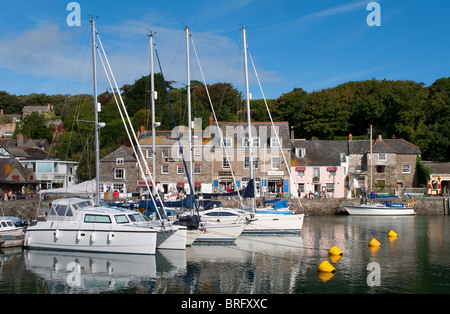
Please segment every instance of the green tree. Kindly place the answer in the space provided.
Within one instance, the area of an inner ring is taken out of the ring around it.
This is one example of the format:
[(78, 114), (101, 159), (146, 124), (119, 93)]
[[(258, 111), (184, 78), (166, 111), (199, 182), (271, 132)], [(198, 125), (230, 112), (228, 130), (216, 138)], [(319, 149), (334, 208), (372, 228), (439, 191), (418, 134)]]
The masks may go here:
[(17, 124), (15, 129), (14, 136), (21, 134), (25, 137), (35, 139), (46, 139), (51, 143), (52, 135), (50, 129), (46, 126), (44, 117), (36, 112), (32, 112), (24, 118), (21, 122)]

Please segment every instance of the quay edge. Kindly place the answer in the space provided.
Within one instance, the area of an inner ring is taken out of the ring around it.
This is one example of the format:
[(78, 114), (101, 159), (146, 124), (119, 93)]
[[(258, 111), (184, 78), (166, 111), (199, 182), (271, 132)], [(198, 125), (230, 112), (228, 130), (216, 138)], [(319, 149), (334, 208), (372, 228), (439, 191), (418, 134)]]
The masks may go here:
[[(347, 200), (343, 199), (301, 199), (301, 203), (305, 212), (309, 215), (345, 215), (347, 214), (344, 208), (344, 204), (351, 205), (358, 205), (361, 200), (356, 198)], [(29, 200), (15, 200), (7, 202), (2, 202), (3, 210), (5, 216), (15, 216), (25, 220), (31, 220), (36, 219), (36, 211), (39, 206), (39, 200), (35, 199)], [(416, 200), (414, 208), (417, 215), (445, 215), (444, 200), (443, 196), (430, 196), (428, 197), (416, 197)], [(233, 207), (237, 203), (224, 197), (219, 200), (226, 206)], [(40, 203), (40, 213), (48, 211), (49, 205), (50, 202), (46, 201)], [(295, 208), (298, 208), (298, 201), (295, 199), (287, 199), (289, 204), (293, 204)], [(401, 199), (385, 199), (392, 201), (401, 201)], [(377, 201), (384, 201), (382, 198)]]

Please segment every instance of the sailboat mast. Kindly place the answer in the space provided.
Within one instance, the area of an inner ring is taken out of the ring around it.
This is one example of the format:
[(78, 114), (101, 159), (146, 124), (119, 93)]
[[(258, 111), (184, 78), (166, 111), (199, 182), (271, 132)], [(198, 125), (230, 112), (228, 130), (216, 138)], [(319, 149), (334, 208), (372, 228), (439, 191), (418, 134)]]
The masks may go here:
[[(156, 185), (156, 133), (155, 126), (156, 128), (155, 121), (155, 98), (156, 98), (154, 82), (154, 71), (153, 40), (153, 35), (151, 32), (149, 36), (150, 53), (150, 57), (151, 79), (151, 99), (152, 121), (152, 164), (153, 180)], [(156, 186), (153, 187), (153, 195), (156, 191)]]
[[(190, 49), (189, 42), (189, 36), (190, 30), (187, 25), (185, 29), (186, 33), (186, 41), (187, 75), (187, 93), (188, 115), (188, 129), (189, 159), (190, 170), (188, 175), (190, 176), (190, 182), (193, 183), (194, 175), (193, 167), (192, 140), (192, 132), (191, 101), (191, 96), (190, 65), (190, 57), (189, 53)], [(190, 191), (190, 194), (194, 194), (194, 191)]]
[(96, 178), (95, 180), (96, 184), (96, 188), (94, 194), (94, 205), (99, 207), (99, 186), (100, 188), (99, 179), (100, 176), (99, 171), (100, 160), (99, 147), (99, 135), (98, 112), (98, 107), (97, 88), (97, 84), (96, 61), (96, 55), (95, 51), (96, 47), (95, 34), (95, 22), (94, 18), (91, 18), (90, 21), (92, 28), (92, 43), (93, 65), (93, 76), (94, 92), (93, 97), (94, 95), (94, 114), (95, 136), (96, 172)]
[(373, 165), (372, 145), (373, 147), (372, 138), (372, 134), (373, 126), (371, 123), (370, 128), (370, 182), (369, 184), (370, 188), (370, 192), (372, 192), (373, 185), (372, 183), (373, 169)]
[(251, 207), (253, 211), (255, 208), (255, 204), (256, 192), (255, 194), (256, 187), (256, 183), (254, 180), (253, 158), (252, 153), (252, 140), (251, 123), (250, 100), (249, 84), (248, 75), (248, 65), (247, 48), (246, 35), (246, 31), (244, 27), (242, 27), (243, 40), (244, 52), (244, 63), (245, 75), (246, 93), (247, 115), (248, 131), (249, 159), (250, 179), (253, 180), (254, 188), (254, 197), (250, 199), (252, 199), (252, 205)]

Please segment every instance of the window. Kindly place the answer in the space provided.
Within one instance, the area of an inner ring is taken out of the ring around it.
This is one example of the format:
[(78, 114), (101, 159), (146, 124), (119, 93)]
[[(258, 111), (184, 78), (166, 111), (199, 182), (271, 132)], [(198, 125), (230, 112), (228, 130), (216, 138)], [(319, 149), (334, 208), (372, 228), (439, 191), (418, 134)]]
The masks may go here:
[(228, 148), (232, 147), (232, 138), (228, 137), (227, 138), (223, 138), (222, 145), (222, 147), (226, 147)]
[(161, 174), (169, 174), (169, 165), (161, 165)]
[[(244, 162), (244, 168), (247, 169), (249, 168), (250, 160), (249, 162), (249, 157), (245, 157)], [(258, 160), (257, 158), (253, 158), (253, 169), (258, 169)]]
[(272, 169), (279, 169), (280, 167), (280, 157), (272, 157), (271, 160)]
[(184, 166), (182, 165), (177, 165), (177, 174), (184, 174)]
[(114, 215), (115, 220), (117, 224), (129, 223), (129, 222), (126, 215)]
[(306, 149), (304, 148), (295, 148), (295, 153), (297, 157), (305, 157), (306, 153)]
[(199, 164), (194, 164), (194, 174), (201, 174), (201, 165)]
[(114, 179), (125, 179), (125, 169), (121, 168), (115, 168), (114, 171)]
[(411, 165), (407, 164), (403, 164), (405, 165), (402, 165), (402, 173), (411, 173)]
[(386, 154), (384, 153), (379, 153), (378, 156), (378, 160), (381, 161), (386, 161)]
[(169, 158), (169, 149), (165, 148), (161, 150), (162, 154), (162, 158)]
[(146, 152), (146, 156), (148, 159), (152, 159), (153, 157), (153, 153), (152, 149), (147, 149)]
[(276, 148), (281, 147), (281, 140), (277, 138), (270, 138), (270, 145), (271, 147), (275, 147)]
[(107, 215), (102, 215), (86, 214), (84, 218), (84, 222), (89, 223), (111, 223), (111, 220), (109, 216)]
[(115, 190), (119, 192), (120, 193), (124, 193), (125, 191), (125, 185), (122, 183), (114, 183), (113, 186), (113, 190)]
[(228, 157), (223, 157), (222, 164), (222, 169), (228, 169), (230, 168), (230, 164), (227, 158)]
[(201, 158), (201, 148), (194, 148), (193, 151), (194, 158), (197, 159)]
[(334, 184), (332, 183), (327, 183), (326, 186), (327, 191), (330, 192), (334, 191)]
[[(258, 147), (261, 145), (259, 145), (260, 143), (259, 138), (252, 138), (252, 147)], [(243, 138), (242, 141), (242, 146), (245, 147), (249, 147), (249, 139), (247, 138)]]
[(116, 165), (123, 165), (124, 163), (124, 158), (116, 158)]
[(313, 182), (319, 182), (320, 180), (320, 168), (313, 168)]
[(376, 172), (379, 173), (385, 173), (386, 167), (387, 166), (382, 166), (378, 165), (377, 167), (376, 165)]

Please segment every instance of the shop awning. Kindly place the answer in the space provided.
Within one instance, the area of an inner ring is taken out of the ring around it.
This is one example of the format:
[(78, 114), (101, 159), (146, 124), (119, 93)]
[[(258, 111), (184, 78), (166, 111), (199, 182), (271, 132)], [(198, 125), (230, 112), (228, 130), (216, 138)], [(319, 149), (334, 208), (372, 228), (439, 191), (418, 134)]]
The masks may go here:
[(296, 166), (295, 171), (305, 171), (306, 169), (306, 167), (297, 167)]

